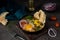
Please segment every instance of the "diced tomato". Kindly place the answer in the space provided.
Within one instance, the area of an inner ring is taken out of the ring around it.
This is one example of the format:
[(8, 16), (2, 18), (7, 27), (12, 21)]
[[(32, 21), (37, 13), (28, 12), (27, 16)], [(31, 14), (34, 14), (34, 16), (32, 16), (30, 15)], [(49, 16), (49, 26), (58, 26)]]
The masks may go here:
[(26, 24), (26, 22), (21, 22), (21, 24), (22, 26)]
[(19, 23), (21, 28), (24, 27), (25, 24), (27, 24), (27, 21), (25, 20), (20, 20)]

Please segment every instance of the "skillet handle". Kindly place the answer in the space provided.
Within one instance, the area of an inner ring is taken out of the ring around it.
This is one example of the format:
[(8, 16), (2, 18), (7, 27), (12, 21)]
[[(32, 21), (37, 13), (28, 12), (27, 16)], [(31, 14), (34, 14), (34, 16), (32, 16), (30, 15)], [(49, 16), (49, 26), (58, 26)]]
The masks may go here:
[(17, 34), (14, 36), (14, 37), (19, 40), (25, 40), (25, 39)]

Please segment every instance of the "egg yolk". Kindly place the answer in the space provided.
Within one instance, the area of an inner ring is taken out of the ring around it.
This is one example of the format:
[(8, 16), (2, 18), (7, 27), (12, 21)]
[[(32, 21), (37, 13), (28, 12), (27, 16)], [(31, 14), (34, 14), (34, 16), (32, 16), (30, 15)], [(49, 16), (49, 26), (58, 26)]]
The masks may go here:
[(32, 29), (32, 25), (30, 24), (24, 24), (26, 25), (22, 28), (27, 31), (31, 31)]

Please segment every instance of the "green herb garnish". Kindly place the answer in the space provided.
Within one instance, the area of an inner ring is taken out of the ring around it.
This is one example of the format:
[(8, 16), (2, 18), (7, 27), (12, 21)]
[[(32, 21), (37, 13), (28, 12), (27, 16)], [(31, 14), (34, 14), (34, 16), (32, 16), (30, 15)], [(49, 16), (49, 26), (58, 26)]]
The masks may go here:
[(26, 19), (28, 19), (32, 20), (34, 18), (31, 16), (27, 16)]
[(37, 31), (41, 30), (40, 29), (39, 25), (38, 28), (37, 26), (35, 30)]

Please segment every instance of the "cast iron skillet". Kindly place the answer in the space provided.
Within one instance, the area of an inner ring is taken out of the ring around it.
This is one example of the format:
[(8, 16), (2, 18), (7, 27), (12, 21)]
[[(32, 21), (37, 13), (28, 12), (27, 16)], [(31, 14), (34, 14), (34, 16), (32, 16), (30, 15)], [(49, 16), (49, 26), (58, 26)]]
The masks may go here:
[[(44, 27), (44, 28), (43, 28), (40, 30), (33, 32), (26, 31), (21, 28), (19, 24), (19, 21), (25, 17), (30, 15), (26, 15), (22, 17), (18, 22), (18, 28), (19, 28), (23, 31), (27, 33), (37, 33), (44, 30), (45, 28), (45, 25)], [(32, 16), (33, 16), (33, 14), (29, 14)], [(46, 23), (45, 24), (46, 26)]]

